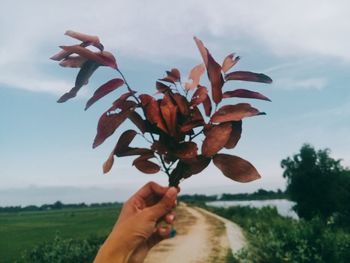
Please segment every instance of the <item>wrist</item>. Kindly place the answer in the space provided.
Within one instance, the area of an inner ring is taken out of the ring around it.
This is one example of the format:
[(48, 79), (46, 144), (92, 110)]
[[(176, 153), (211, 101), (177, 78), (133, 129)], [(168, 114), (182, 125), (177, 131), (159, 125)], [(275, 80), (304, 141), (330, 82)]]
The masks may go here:
[(103, 263), (107, 262), (120, 263), (127, 263), (132, 251), (125, 241), (124, 243), (123, 238), (120, 238), (112, 233), (106, 240), (99, 250), (94, 262), (95, 263)]

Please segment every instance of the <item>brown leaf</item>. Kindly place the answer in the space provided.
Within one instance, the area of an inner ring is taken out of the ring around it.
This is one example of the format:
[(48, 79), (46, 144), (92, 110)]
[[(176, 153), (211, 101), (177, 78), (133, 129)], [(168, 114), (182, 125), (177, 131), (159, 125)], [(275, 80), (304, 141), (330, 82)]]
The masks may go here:
[(237, 89), (233, 91), (228, 91), (223, 94), (223, 98), (229, 98), (234, 97), (247, 98), (258, 99), (262, 100), (271, 101), (271, 100), (262, 94), (257, 92), (249, 91), (251, 90), (241, 89)]
[(179, 181), (182, 178), (187, 178), (195, 174), (197, 174), (201, 172), (210, 164), (211, 158), (208, 158), (201, 155), (191, 159), (184, 160), (180, 160), (177, 165), (173, 170), (169, 179), (171, 184), (172, 184), (176, 185), (175, 181)]
[(197, 90), (194, 93), (191, 99), (190, 105), (193, 106), (195, 106), (203, 102), (208, 96), (208, 92), (207, 88), (203, 86), (199, 86)]
[(232, 130), (232, 127), (230, 123), (226, 123), (218, 125), (212, 127), (211, 129), (206, 132), (206, 136), (203, 142), (202, 147), (202, 154), (205, 156), (209, 157), (215, 154), (223, 148), (226, 144), (228, 140)]
[(192, 69), (189, 74), (188, 79), (192, 80), (192, 82), (189, 82), (185, 83), (185, 89), (188, 90), (192, 90), (196, 88), (199, 85), (201, 76), (202, 76), (205, 70), (205, 66), (203, 63), (198, 65), (193, 68)]
[(226, 81), (233, 80), (247, 81), (256, 82), (269, 83), (267, 84), (272, 83), (272, 79), (266, 75), (261, 73), (255, 73), (247, 71), (234, 71), (236, 72), (232, 72), (225, 75), (225, 79)]
[(118, 141), (114, 150), (114, 154), (118, 156), (120, 156), (124, 153), (128, 151), (130, 149), (129, 146), (130, 144), (137, 134), (137, 132), (133, 130), (128, 130), (124, 132), (123, 132), (121, 136), (119, 137)]
[(208, 77), (210, 81), (212, 90), (212, 96), (213, 100), (217, 105), (222, 99), (222, 88), (224, 84), (224, 80), (221, 73), (221, 67), (214, 59), (211, 55), (207, 48), (206, 49), (202, 41), (195, 37), (194, 39), (201, 54), (204, 62), (206, 66), (207, 70)]
[(240, 59), (240, 57), (239, 56), (235, 57), (234, 56), (235, 54), (233, 53), (231, 54), (229, 54), (224, 60), (222, 66), (222, 71), (225, 73), (233, 67)]
[(128, 117), (136, 126), (137, 127), (138, 127), (141, 132), (144, 133), (146, 132), (146, 124), (144, 119), (143, 121), (143, 118), (135, 111), (133, 111)]
[(129, 108), (123, 110), (119, 113), (108, 114), (108, 111), (106, 112), (100, 117), (97, 128), (97, 134), (94, 139), (93, 148), (95, 148), (104, 142), (108, 137), (112, 135), (117, 128), (123, 123), (128, 116), (134, 109), (135, 108)]
[(168, 131), (164, 120), (161, 114), (159, 102), (155, 100), (152, 98), (146, 105), (145, 107), (146, 117), (149, 122), (157, 125), (157, 127), (167, 133), (168, 133)]
[(181, 125), (180, 130), (182, 132), (187, 132), (196, 127), (203, 126), (205, 123), (202, 115), (200, 111), (196, 105), (191, 111), (189, 120), (186, 121)]
[(264, 114), (260, 112), (255, 108), (251, 107), (251, 105), (246, 103), (238, 103), (240, 104), (232, 105), (226, 105), (222, 107), (216, 112), (215, 112), (211, 118), (211, 122), (218, 123), (232, 121), (238, 121), (246, 117), (254, 116)]
[[(51, 57), (49, 58), (56, 61), (62, 61), (60, 60), (65, 59), (69, 57), (71, 57), (69, 56), (75, 52), (73, 52), (64, 50), (60, 50), (59, 52)], [(88, 42), (82, 42), (79, 46), (83, 47), (87, 47), (88, 46), (92, 44)]]
[(90, 98), (86, 104), (85, 110), (86, 110), (93, 104), (101, 98), (118, 88), (122, 86), (124, 83), (124, 81), (122, 79), (116, 78), (114, 79), (113, 79), (104, 84), (96, 90), (91, 98)]
[(159, 80), (167, 82), (174, 84), (175, 84), (175, 83), (180, 81), (180, 73), (178, 69), (174, 68), (172, 69), (170, 70), (172, 71), (166, 71), (167, 75), (167, 76)]
[(228, 141), (227, 142), (224, 147), (228, 149), (230, 149), (234, 148), (237, 144), (241, 136), (242, 130), (242, 121), (233, 121), (231, 122), (232, 128), (232, 130)]
[(76, 95), (81, 88), (83, 86), (88, 84), (89, 79), (99, 66), (98, 64), (92, 61), (88, 60), (89, 61), (84, 62), (77, 76), (75, 81), (75, 85), (71, 90), (60, 97), (57, 102), (62, 103), (76, 96)]
[(260, 178), (261, 176), (252, 164), (245, 160), (237, 156), (230, 155), (226, 154), (216, 154), (213, 158), (214, 163), (222, 172), (225, 176), (235, 181), (243, 183), (250, 182)]
[(136, 102), (128, 100), (125, 99), (129, 96), (131, 96), (130, 93), (130, 92), (124, 94), (115, 101), (114, 101), (112, 106), (109, 108), (108, 112), (112, 113), (114, 111), (117, 109), (119, 109), (123, 110), (129, 108), (135, 108), (139, 105)]
[(114, 161), (114, 155), (115, 154), (111, 153), (108, 159), (104, 162), (103, 167), (103, 172), (104, 174), (108, 173), (111, 169), (113, 165)]
[(167, 129), (168, 133), (172, 136), (175, 136), (177, 132), (176, 129), (176, 124), (177, 118), (176, 120), (177, 112), (177, 106), (174, 105), (169, 95), (167, 94), (166, 93), (160, 103), (160, 109), (162, 117), (165, 122)]
[(166, 72), (168, 76), (169, 77), (173, 78), (175, 82), (179, 82), (181, 79), (180, 71), (176, 68), (171, 69), (170, 71), (166, 71)]
[(153, 157), (155, 156), (152, 154), (145, 154), (147, 155), (142, 155), (134, 160), (133, 163), (134, 166), (143, 173), (152, 174), (156, 173), (160, 171), (160, 169), (159, 165), (147, 160)]
[(75, 45), (71, 46), (61, 46), (62, 49), (70, 53), (75, 53), (87, 59), (95, 62), (101, 65), (108, 66), (113, 68), (116, 69), (117, 67), (116, 61), (114, 57), (111, 53), (104, 51), (96, 53), (91, 51), (88, 49), (79, 45)]
[(187, 99), (183, 96), (181, 94), (175, 93), (176, 94), (171, 94), (171, 96), (174, 100), (180, 112), (185, 116), (189, 115), (190, 111)]
[(62, 60), (59, 64), (60, 66), (65, 67), (78, 68), (82, 67), (83, 63), (87, 61), (87, 59), (80, 56), (70, 56)]
[(171, 91), (170, 87), (158, 81), (156, 83), (156, 88), (159, 93), (165, 93)]
[(100, 42), (99, 38), (96, 36), (89, 35), (82, 33), (77, 32), (70, 30), (69, 30), (65, 32), (65, 35), (67, 35), (71, 37), (81, 41), (84, 42), (90, 43), (94, 46), (102, 51), (103, 50), (103, 46)]
[(198, 148), (196, 143), (192, 142), (182, 142), (177, 145), (175, 150), (174, 153), (179, 159), (187, 159), (194, 158), (197, 156), (197, 152)]
[(206, 116), (208, 116), (209, 117), (211, 113), (212, 109), (212, 104), (209, 96), (207, 95), (204, 101), (203, 100), (203, 104)]
[(153, 97), (147, 94), (143, 94), (139, 95), (139, 99), (140, 99), (142, 107), (143, 106), (145, 106), (150, 103), (150, 102), (156, 100)]
[[(189, 172), (192, 175), (197, 174), (201, 172), (210, 164), (211, 158), (206, 157), (202, 155), (199, 155), (194, 158), (185, 160), (182, 161), (185, 162), (187, 164)], [(186, 178), (185, 176), (184, 178)]]

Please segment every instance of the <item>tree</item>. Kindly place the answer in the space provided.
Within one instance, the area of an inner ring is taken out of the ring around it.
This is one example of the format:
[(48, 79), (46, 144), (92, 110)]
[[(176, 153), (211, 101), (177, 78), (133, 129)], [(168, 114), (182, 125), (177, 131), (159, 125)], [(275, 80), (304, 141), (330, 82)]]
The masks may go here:
[(289, 157), (281, 161), (281, 166), (284, 170), (283, 177), (287, 178), (287, 192), (290, 196), (291, 200), (297, 202), (294, 208), (300, 218), (310, 219), (315, 216), (319, 216), (325, 219), (332, 215), (339, 215), (344, 216), (349, 214), (350, 190), (350, 171), (345, 168), (341, 165), (341, 160), (337, 160), (330, 157), (330, 149), (325, 149), (316, 151), (310, 144), (304, 144), (300, 150), (300, 152), (292, 157)]

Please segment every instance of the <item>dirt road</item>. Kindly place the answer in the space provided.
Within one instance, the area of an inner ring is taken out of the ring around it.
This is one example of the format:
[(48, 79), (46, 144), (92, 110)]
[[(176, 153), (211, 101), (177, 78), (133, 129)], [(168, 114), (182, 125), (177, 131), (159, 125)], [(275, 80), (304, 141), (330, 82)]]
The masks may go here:
[(165, 263), (199, 263), (224, 262), (227, 255), (231, 251), (236, 252), (245, 245), (245, 240), (241, 228), (232, 222), (200, 208), (186, 206), (185, 204), (181, 204), (176, 208), (177, 218), (175, 225), (177, 232), (176, 237), (162, 242), (153, 249), (146, 258), (146, 263), (156, 263), (160, 262)]

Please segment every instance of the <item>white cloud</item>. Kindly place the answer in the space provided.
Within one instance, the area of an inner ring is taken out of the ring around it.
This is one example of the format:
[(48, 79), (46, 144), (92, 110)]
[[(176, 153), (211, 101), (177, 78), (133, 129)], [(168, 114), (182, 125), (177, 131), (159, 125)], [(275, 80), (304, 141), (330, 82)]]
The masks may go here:
[(275, 86), (279, 89), (293, 90), (298, 89), (310, 89), (321, 90), (325, 88), (327, 86), (328, 82), (326, 78), (316, 77), (312, 78), (296, 79), (288, 78), (284, 78), (276, 79), (275, 82)]
[[(350, 62), (350, 52), (348, 45), (350, 38), (349, 16), (350, 2), (317, 0), (304, 1), (300, 0), (292, 1), (268, 0), (264, 1), (254, 0), (236, 1), (226, 0), (218, 1), (180, 0), (176, 2), (163, 0), (143, 1), (106, 1), (102, 3), (95, 1), (64, 1), (3, 1), (0, 13), (1, 56), (0, 65), (0, 82), (17, 87), (33, 90), (62, 90), (63, 83), (39, 74), (39, 68), (47, 65), (47, 58), (56, 51), (56, 46), (70, 40), (62, 35), (66, 28), (99, 35), (108, 48), (126, 56), (167, 63), (167, 59), (199, 58), (192, 40), (192, 35), (199, 35), (215, 50), (230, 43), (239, 49), (257, 47), (280, 56), (295, 56), (316, 55), (336, 57)], [(296, 84), (300, 87), (324, 88), (325, 82), (319, 79), (309, 79)], [(19, 85), (18, 72), (33, 80), (33, 85)], [(42, 80), (49, 89), (37, 84)], [(27, 70), (30, 66), (38, 70)], [(13, 71), (7, 69), (12, 65)], [(218, 44), (217, 39), (224, 42)]]

